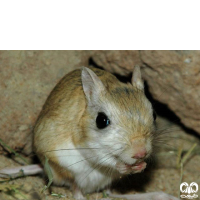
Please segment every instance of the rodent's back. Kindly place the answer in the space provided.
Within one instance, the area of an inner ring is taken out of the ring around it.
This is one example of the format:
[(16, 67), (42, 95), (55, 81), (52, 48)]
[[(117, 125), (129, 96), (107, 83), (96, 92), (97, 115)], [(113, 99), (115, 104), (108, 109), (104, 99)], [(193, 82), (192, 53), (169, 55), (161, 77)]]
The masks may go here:
[[(47, 114), (50, 115), (58, 112), (69, 104), (73, 106), (77, 101), (80, 102), (82, 101), (85, 102), (85, 97), (82, 86), (81, 75), (81, 69), (77, 69), (65, 75), (54, 88), (48, 97), (46, 101), (40, 114), (39, 119), (43, 117), (43, 116)], [(106, 88), (112, 90), (112, 87), (118, 87), (116, 86), (121, 84), (120, 83), (116, 78), (115, 76), (103, 70), (102, 70), (95, 68), (91, 68), (100, 79), (102, 81)]]

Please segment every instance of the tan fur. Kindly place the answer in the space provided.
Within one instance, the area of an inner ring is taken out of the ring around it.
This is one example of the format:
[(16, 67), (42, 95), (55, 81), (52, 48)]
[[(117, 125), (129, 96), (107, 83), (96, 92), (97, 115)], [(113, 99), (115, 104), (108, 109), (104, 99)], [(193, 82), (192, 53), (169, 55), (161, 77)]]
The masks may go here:
[[(56, 158), (54, 150), (59, 142), (70, 141), (76, 146), (84, 146), (85, 141), (89, 139), (87, 136), (87, 120), (92, 117), (86, 110), (86, 99), (83, 91), (81, 79), (81, 68), (71, 72), (64, 77), (55, 87), (47, 99), (39, 116), (34, 129), (34, 149), (43, 164), (46, 155), (49, 158), (52, 169), (57, 181), (55, 182), (62, 182), (63, 177), (72, 181), (73, 181), (73, 175), (68, 171), (59, 166), (58, 159)], [(121, 112), (119, 125), (126, 128), (129, 133), (130, 146), (132, 141), (139, 136), (144, 139), (152, 130), (153, 132), (152, 119), (148, 117), (150, 114), (148, 113), (144, 115), (145, 127), (142, 121), (136, 126), (133, 118), (132, 121), (134, 123), (127, 124), (127, 120), (134, 114), (140, 115), (140, 112), (146, 112), (147, 108), (141, 108), (141, 102), (146, 100), (143, 91), (129, 84), (120, 83), (114, 75), (102, 70), (94, 68), (89, 68), (93, 70), (103, 83), (106, 89), (106, 97), (102, 95), (102, 101), (107, 101), (112, 102), (115, 106), (119, 107)]]
[[(74, 145), (79, 145), (83, 144), (84, 147), (84, 142), (87, 138), (87, 134), (85, 131), (81, 131), (82, 127), (87, 119), (87, 113), (85, 113), (86, 104), (86, 100), (83, 91), (81, 80), (81, 69), (76, 70), (71, 72), (62, 78), (60, 82), (54, 88), (47, 99), (39, 116), (34, 129), (34, 150), (37, 154), (43, 164), (45, 160), (45, 155), (49, 158), (51, 163), (58, 167), (58, 161), (53, 152), (56, 146), (59, 141), (73, 141)], [(110, 91), (116, 87), (120, 87), (121, 83), (116, 79), (116, 77), (105, 71), (94, 68), (91, 68), (98, 76), (104, 84), (106, 88)], [(53, 126), (52, 131), (49, 131), (49, 126)], [(71, 177), (70, 172), (65, 176)], [(53, 170), (58, 172), (62, 170)], [(61, 176), (58, 173), (57, 177)], [(64, 171), (67, 173), (67, 170)], [(56, 125), (52, 125), (56, 123)], [(70, 126), (67, 125), (70, 124)]]

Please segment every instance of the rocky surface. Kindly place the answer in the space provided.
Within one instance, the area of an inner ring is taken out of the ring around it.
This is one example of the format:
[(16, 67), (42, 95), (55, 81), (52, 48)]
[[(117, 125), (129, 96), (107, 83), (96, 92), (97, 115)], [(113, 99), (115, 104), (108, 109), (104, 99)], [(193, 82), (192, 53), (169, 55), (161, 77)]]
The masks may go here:
[(86, 56), (87, 52), (83, 51), (0, 51), (0, 111), (0, 139), (17, 151), (23, 150), (24, 153), (29, 154), (32, 150), (32, 128), (43, 105), (48, 95), (56, 84), (65, 74), (74, 69), (83, 65), (88, 65), (88, 56)]

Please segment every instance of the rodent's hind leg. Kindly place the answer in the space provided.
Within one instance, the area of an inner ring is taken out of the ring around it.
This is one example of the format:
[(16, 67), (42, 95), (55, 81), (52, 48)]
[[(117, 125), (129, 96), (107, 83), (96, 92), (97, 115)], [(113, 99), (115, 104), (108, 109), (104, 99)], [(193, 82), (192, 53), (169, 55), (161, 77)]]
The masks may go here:
[(82, 191), (80, 189), (77, 185), (78, 184), (74, 183), (71, 189), (72, 189), (73, 197), (77, 200), (86, 200), (86, 199), (83, 195)]
[(139, 194), (127, 195), (116, 195), (112, 194), (108, 195), (111, 197), (118, 198), (124, 198), (130, 200), (179, 200), (179, 199), (171, 195), (167, 194), (163, 192), (152, 192), (150, 193)]

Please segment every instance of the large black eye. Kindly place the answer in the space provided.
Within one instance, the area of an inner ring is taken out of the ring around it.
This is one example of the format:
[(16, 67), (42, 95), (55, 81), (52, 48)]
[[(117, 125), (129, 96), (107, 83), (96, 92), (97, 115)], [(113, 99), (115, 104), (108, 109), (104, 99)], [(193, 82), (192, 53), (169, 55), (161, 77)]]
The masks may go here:
[(99, 114), (98, 112), (98, 115), (96, 119), (96, 124), (99, 129), (102, 129), (106, 127), (110, 124), (110, 120), (109, 119), (105, 114), (105, 113), (100, 112)]
[(157, 116), (155, 111), (153, 111), (153, 115), (154, 121), (156, 120)]

